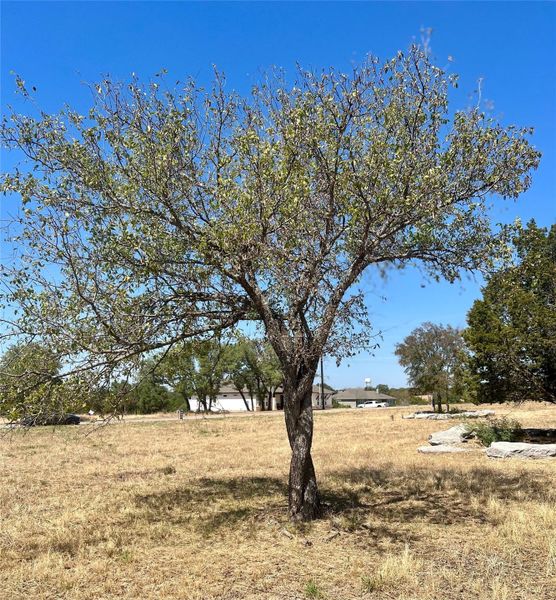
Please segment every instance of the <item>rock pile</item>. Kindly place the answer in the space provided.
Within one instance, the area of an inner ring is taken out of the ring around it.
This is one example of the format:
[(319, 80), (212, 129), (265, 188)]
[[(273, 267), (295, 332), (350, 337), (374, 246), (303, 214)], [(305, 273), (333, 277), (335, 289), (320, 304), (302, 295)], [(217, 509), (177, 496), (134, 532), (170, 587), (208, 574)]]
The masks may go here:
[(430, 446), (423, 446), (418, 448), (418, 452), (429, 454), (466, 452), (467, 450), (456, 445), (464, 443), (473, 435), (464, 424), (460, 424), (447, 430), (433, 433), (429, 437), (429, 442)]
[(480, 410), (478, 411), (464, 411), (457, 413), (445, 413), (423, 412), (418, 412), (402, 416), (403, 419), (417, 419), (440, 420), (445, 420), (465, 418), (468, 419), (488, 417), (495, 415), (495, 412), (491, 410)]
[(464, 443), (472, 436), (472, 434), (465, 425), (461, 424), (456, 426), (452, 427), (447, 430), (433, 433), (429, 436), (429, 443), (433, 446), (446, 444), (450, 445)]

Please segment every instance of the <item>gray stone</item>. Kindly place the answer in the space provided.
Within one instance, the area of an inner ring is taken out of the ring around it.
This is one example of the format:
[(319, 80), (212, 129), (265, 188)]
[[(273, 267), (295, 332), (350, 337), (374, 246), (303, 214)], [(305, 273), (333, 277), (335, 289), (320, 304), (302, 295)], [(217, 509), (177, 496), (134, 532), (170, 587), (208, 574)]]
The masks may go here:
[(465, 425), (461, 424), (446, 430), (433, 433), (429, 436), (429, 443), (434, 446), (445, 444), (457, 444), (465, 442), (472, 434), (470, 433)]
[(433, 446), (424, 446), (417, 448), (418, 452), (428, 454), (456, 453), (466, 452), (469, 450), (462, 448), (443, 444), (439, 445)]
[(480, 410), (478, 411), (467, 411), (457, 414), (456, 412), (451, 418), (480, 418), (487, 417), (495, 415), (495, 411), (491, 410)]
[(450, 418), (449, 414), (445, 413), (414, 413), (414, 414), (413, 418), (417, 419), (438, 420), (447, 420)]
[(556, 458), (556, 444), (536, 444), (517, 442), (493, 442), (489, 448), (487, 448), (486, 453), (490, 458), (529, 458), (533, 459), (546, 458)]
[(438, 420), (460, 419), (463, 418), (469, 419), (487, 417), (495, 415), (495, 412), (491, 410), (481, 410), (479, 411), (466, 411), (459, 413), (444, 413), (422, 412), (418, 412), (403, 416), (404, 419), (415, 419)]

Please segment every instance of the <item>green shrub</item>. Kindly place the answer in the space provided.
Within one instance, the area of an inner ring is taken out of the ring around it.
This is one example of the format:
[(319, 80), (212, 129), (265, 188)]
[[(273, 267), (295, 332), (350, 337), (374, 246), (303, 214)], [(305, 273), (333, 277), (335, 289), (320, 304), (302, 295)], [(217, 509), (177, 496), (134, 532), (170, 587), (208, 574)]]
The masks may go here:
[(418, 396), (411, 396), (408, 401), (409, 405), (424, 406), (426, 405), (429, 406), (431, 405), (431, 401), (427, 399), (416, 397)]
[(339, 402), (335, 399), (333, 397), (332, 402), (332, 408), (351, 408), (349, 405), (343, 404)]
[(490, 446), (492, 442), (503, 441), (515, 441), (519, 438), (522, 428), (519, 421), (505, 417), (489, 421), (478, 423), (469, 426), (469, 431), (473, 433), (484, 446)]

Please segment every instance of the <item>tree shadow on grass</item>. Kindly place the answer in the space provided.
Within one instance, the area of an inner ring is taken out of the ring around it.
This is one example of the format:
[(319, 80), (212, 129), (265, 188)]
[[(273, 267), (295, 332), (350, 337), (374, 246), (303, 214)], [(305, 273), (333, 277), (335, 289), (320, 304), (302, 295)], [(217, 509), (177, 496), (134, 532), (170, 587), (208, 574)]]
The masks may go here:
[[(418, 535), (411, 524), (441, 524), (446, 526), (474, 522), (478, 524), (492, 522), (488, 510), (488, 501), (494, 499), (507, 501), (553, 499), (556, 495), (552, 485), (538, 473), (505, 473), (484, 468), (467, 471), (408, 467), (402, 469), (391, 466), (375, 469), (350, 469), (326, 474), (321, 485), (321, 494), (323, 502), (323, 519), (329, 521), (331, 528), (346, 532), (365, 534), (369, 540), (387, 538), (393, 541), (409, 541)], [(135, 503), (142, 517), (152, 522), (162, 521), (174, 524), (188, 524), (205, 534), (241, 526), (256, 528), (257, 524), (264, 521), (282, 526), (287, 523), (287, 486), (284, 480), (271, 477), (211, 478), (207, 477), (173, 489), (136, 496)]]
[(238, 478), (202, 478), (187, 485), (164, 491), (137, 495), (134, 503), (141, 511), (143, 517), (152, 522), (164, 521), (174, 524), (190, 523), (205, 533), (209, 533), (222, 527), (231, 527), (241, 522), (252, 521), (286, 514), (287, 508), (285, 501), (287, 494), (287, 484), (281, 479), (269, 477)]
[(467, 471), (455, 470), (447, 468), (433, 470), (429, 468), (396, 468), (387, 466), (379, 469), (357, 469), (338, 471), (328, 474), (327, 481), (335, 488), (348, 491), (347, 499), (337, 502), (331, 501), (327, 507), (329, 515), (337, 515), (349, 510), (362, 511), (379, 515), (383, 521), (393, 523), (405, 523), (417, 521), (436, 524), (450, 525), (472, 520), (479, 523), (487, 523), (491, 518), (487, 509), (488, 500), (514, 501), (539, 500), (555, 500), (556, 494), (553, 484), (539, 473), (506, 473), (485, 468), (478, 468)]

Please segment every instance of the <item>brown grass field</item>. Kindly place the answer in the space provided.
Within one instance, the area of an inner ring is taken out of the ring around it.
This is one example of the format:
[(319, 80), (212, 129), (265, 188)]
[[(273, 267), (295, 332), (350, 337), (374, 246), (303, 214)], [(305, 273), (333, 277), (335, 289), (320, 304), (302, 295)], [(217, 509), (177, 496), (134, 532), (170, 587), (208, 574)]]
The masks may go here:
[[(399, 418), (409, 409), (375, 410), (337, 410), (316, 414), (314, 459), (327, 511), (322, 519), (304, 526), (291, 526), (286, 518), (286, 486), (289, 450), (281, 414), (212, 419), (151, 421), (132, 420), (93, 430), (90, 426), (33, 429), (0, 437), (0, 596), (3, 600), (38, 599), (264, 599), (406, 599), (556, 600), (556, 460), (491, 461), (478, 449), (464, 455), (425, 456), (415, 452), (431, 432), (452, 426), (440, 421), (410, 421)], [(556, 406), (495, 407), (498, 414), (509, 413), (527, 426), (556, 426)]]

